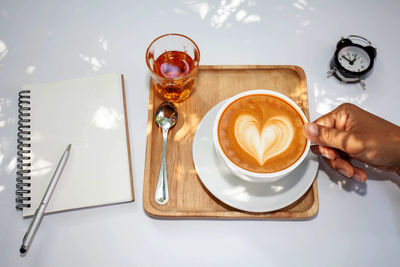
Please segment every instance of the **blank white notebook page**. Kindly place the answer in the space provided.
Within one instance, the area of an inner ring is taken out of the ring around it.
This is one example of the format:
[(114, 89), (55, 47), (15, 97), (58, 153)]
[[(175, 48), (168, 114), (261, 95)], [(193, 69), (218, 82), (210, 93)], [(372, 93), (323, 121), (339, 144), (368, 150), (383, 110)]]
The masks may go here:
[(130, 170), (129, 152), (127, 141), (121, 79), (119, 75), (113, 74), (75, 80), (23, 86), (23, 90), (30, 90), (31, 112), (31, 185), (30, 189), (31, 207), (23, 210), (23, 216), (33, 215), (40, 202), (59, 161), (68, 144), (72, 144), (70, 156), (46, 209), (46, 213), (50, 212), (131, 201), (133, 200), (133, 188)]

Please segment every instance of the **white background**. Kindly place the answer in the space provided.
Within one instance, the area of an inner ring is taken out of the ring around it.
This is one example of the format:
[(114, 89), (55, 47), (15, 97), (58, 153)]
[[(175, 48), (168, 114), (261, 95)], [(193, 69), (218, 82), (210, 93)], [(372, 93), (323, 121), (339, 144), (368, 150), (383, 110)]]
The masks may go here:
[[(0, 2), (0, 266), (142, 266), (153, 265), (182, 266), (224, 265), (287, 266), (399, 266), (400, 236), (400, 180), (398, 176), (369, 169), (369, 179), (365, 185), (348, 180), (332, 171), (322, 162), (318, 177), (320, 211), (314, 219), (302, 221), (240, 220), (163, 220), (150, 218), (143, 210), (142, 197), (145, 152), (149, 75), (144, 58), (146, 48), (153, 39), (164, 33), (175, 32), (186, 34), (196, 41), (201, 51), (201, 64), (292, 64), (301, 66), (306, 71), (309, 93), (310, 116), (315, 119), (344, 102), (354, 103), (400, 126), (398, 102), (400, 98), (399, 79), (400, 1), (320, 1), (302, 0), (280, 1), (207, 1), (203, 0), (165, 1), (8, 1)], [(17, 93), (23, 84), (71, 79), (107, 73), (125, 73), (136, 201), (132, 203), (53, 214), (45, 217), (28, 254), (21, 258), (18, 249), (30, 220), (24, 220), (14, 207), (16, 159), (17, 109)], [(339, 37), (356, 34), (368, 37), (379, 50), (374, 71), (367, 81), (367, 89), (363, 90), (359, 84), (343, 85), (333, 78), (325, 77)]]

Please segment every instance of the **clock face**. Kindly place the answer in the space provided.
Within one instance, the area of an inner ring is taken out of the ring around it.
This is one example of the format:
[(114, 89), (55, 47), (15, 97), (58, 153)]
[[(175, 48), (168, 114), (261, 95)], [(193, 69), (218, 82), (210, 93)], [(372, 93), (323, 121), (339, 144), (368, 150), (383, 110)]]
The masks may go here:
[(366, 51), (359, 47), (355, 46), (346, 46), (341, 49), (338, 54), (338, 60), (340, 65), (345, 69), (352, 72), (356, 72), (356, 73), (364, 71), (368, 68), (371, 63), (371, 61), (370, 57), (367, 53)]

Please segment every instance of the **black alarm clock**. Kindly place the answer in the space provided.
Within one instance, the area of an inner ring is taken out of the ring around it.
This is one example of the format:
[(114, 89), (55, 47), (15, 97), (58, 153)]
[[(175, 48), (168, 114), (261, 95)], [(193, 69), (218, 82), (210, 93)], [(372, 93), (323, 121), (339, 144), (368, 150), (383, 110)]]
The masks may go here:
[(346, 38), (342, 37), (340, 41), (337, 44), (335, 53), (330, 63), (330, 71), (328, 71), (328, 76), (332, 75), (341, 81), (347, 83), (355, 83), (359, 82), (364, 89), (366, 88), (365, 78), (366, 78), (371, 74), (374, 64), (374, 60), (377, 54), (376, 48), (372, 46), (370, 41), (363, 37), (355, 35), (351, 35)]

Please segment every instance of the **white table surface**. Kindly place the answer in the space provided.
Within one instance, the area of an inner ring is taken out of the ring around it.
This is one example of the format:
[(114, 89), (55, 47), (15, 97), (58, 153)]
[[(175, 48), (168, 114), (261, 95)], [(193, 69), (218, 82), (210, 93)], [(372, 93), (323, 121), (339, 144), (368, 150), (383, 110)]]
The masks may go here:
[[(0, 266), (172, 266), (234, 265), (273, 266), (400, 266), (400, 178), (394, 174), (368, 170), (370, 176), (366, 184), (360, 184), (344, 178), (331, 170), (322, 161), (318, 177), (320, 211), (314, 219), (302, 221), (252, 220), (163, 220), (150, 218), (143, 210), (142, 197), (146, 133), (149, 75), (144, 58), (146, 47), (156, 37), (167, 32), (176, 32), (188, 35), (196, 41), (201, 51), (201, 64), (291, 64), (300, 66), (306, 71), (309, 93), (310, 116), (315, 119), (344, 102), (354, 103), (400, 126), (399, 107), (400, 91), (399, 87), (400, 35), (399, 1), (318, 1), (314, 0), (270, 1), (205, 1), (201, 0), (167, 1), (17, 1), (7, 0), (0, 3)], [(132, 203), (53, 214), (45, 217), (28, 254), (22, 257), (18, 251), (25, 231), (30, 221), (14, 208), (15, 175), (16, 169), (17, 95), (22, 84), (70, 79), (115, 72), (125, 73), (136, 201)], [(339, 38), (350, 34), (359, 34), (371, 40), (378, 50), (374, 72), (367, 80), (367, 89), (363, 90), (359, 84), (342, 85), (334, 77), (326, 78), (329, 62)]]

